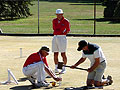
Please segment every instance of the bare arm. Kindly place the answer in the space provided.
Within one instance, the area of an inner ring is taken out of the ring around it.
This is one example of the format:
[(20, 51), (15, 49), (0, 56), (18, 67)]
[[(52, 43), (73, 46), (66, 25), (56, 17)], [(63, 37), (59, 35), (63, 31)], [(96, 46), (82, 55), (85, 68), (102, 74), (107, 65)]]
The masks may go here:
[(45, 70), (53, 79), (57, 81), (61, 81), (63, 79), (58, 77), (57, 77), (50, 68), (45, 65)]
[(95, 62), (94, 62), (93, 66), (91, 66), (88, 70), (88, 72), (92, 72), (100, 63), (100, 58), (95, 58)]
[(80, 58), (80, 60), (78, 62), (71, 66), (71, 68), (74, 68), (85, 61), (87, 59), (85, 58)]

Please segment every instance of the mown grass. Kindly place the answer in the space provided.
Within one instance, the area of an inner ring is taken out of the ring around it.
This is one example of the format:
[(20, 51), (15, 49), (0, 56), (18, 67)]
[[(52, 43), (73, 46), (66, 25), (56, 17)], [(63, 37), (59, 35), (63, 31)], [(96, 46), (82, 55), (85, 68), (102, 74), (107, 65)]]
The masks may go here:
[[(56, 9), (58, 8), (62, 8), (64, 11), (64, 16), (70, 21), (71, 25), (71, 32), (69, 33), (80, 34), (93, 34), (93, 29), (94, 31), (93, 24), (94, 24), (93, 17), (93, 7), (92, 3), (76, 3), (58, 2), (50, 2), (40, 1), (40, 25), (40, 33), (53, 33), (52, 26), (52, 19), (56, 17), (55, 12)], [(27, 18), (24, 18), (11, 21), (0, 21), (0, 27), (3, 31), (5, 33), (37, 33), (38, 31), (38, 8), (37, 4), (38, 5), (37, 1), (34, 1), (33, 4), (35, 5), (31, 6), (30, 5), (30, 10), (33, 15)], [(117, 24), (110, 23), (110, 21), (97, 21), (96, 25), (96, 34), (120, 34), (120, 25), (119, 23)], [(104, 7), (100, 5), (97, 5), (97, 19), (103, 18), (103, 13)]]

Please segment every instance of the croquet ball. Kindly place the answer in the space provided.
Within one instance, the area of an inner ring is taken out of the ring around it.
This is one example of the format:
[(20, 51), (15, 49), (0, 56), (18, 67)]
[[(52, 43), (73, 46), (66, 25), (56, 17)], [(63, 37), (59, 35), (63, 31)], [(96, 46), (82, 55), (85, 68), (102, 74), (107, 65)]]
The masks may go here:
[(52, 82), (52, 86), (55, 86), (56, 84), (56, 82)]

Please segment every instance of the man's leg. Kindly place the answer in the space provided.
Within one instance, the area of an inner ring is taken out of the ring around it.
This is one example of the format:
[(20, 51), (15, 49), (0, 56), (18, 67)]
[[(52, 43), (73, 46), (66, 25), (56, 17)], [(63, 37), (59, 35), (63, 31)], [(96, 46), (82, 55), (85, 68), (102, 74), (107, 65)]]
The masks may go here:
[(64, 51), (62, 54), (61, 52), (61, 57), (62, 55), (64, 65), (68, 64), (67, 63), (67, 59), (66, 54)]
[(43, 62), (42, 61), (37, 64), (38, 65), (37, 78), (37, 86), (40, 87), (47, 87), (49, 84), (45, 82), (45, 77), (46, 79), (45, 74), (45, 67)]
[(88, 86), (93, 86), (94, 82), (94, 80), (92, 79), (87, 79), (87, 83), (86, 81), (87, 85)]
[(93, 86), (94, 85), (94, 81), (95, 71), (91, 71), (93, 72), (89, 72), (87, 78), (87, 83), (86, 81), (87, 86)]
[(103, 86), (109, 82), (105, 81), (103, 82), (97, 81), (96, 80), (94, 84), (96, 87)]
[(23, 68), (23, 72), (26, 77), (27, 75), (28, 80), (32, 83), (33, 86), (35, 86), (36, 82), (35, 82), (37, 77), (38, 71), (38, 63), (33, 63), (35, 64), (31, 64), (28, 66)]
[(52, 52), (54, 52), (54, 57), (55, 69), (55, 73), (59, 73), (58, 68), (57, 70), (58, 64), (58, 53), (59, 55), (58, 51), (59, 53), (58, 42), (57, 38), (59, 37), (55, 36), (54, 36), (52, 42)]
[(58, 55), (59, 53), (58, 52), (54, 52), (54, 57), (55, 69), (55, 73), (56, 73), (60, 72), (58, 70)]
[[(64, 52), (62, 53), (61, 54), (61, 55), (63, 59), (63, 64), (66, 65), (67, 64), (67, 60), (66, 53)], [(59, 73), (64, 74), (66, 72), (65, 67), (64, 65), (62, 68), (62, 71)]]
[(112, 81), (109, 77), (105, 79), (102, 78), (104, 73), (104, 71), (106, 67), (106, 63), (104, 61), (103, 63), (99, 63), (101, 64), (96, 68), (96, 72), (94, 80), (95, 80), (94, 85), (97, 86), (103, 86), (107, 84)]
[(100, 81), (95, 81), (94, 85), (98, 87), (99, 86), (111, 85), (113, 82), (112, 77), (110, 76), (106, 77), (108, 78), (102, 79), (101, 83)]

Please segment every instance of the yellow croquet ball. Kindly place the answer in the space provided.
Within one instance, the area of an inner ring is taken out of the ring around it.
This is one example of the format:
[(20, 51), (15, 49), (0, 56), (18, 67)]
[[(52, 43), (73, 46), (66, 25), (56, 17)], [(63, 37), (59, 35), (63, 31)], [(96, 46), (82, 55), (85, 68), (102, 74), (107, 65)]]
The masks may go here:
[(52, 86), (55, 86), (56, 84), (56, 82), (52, 82)]

